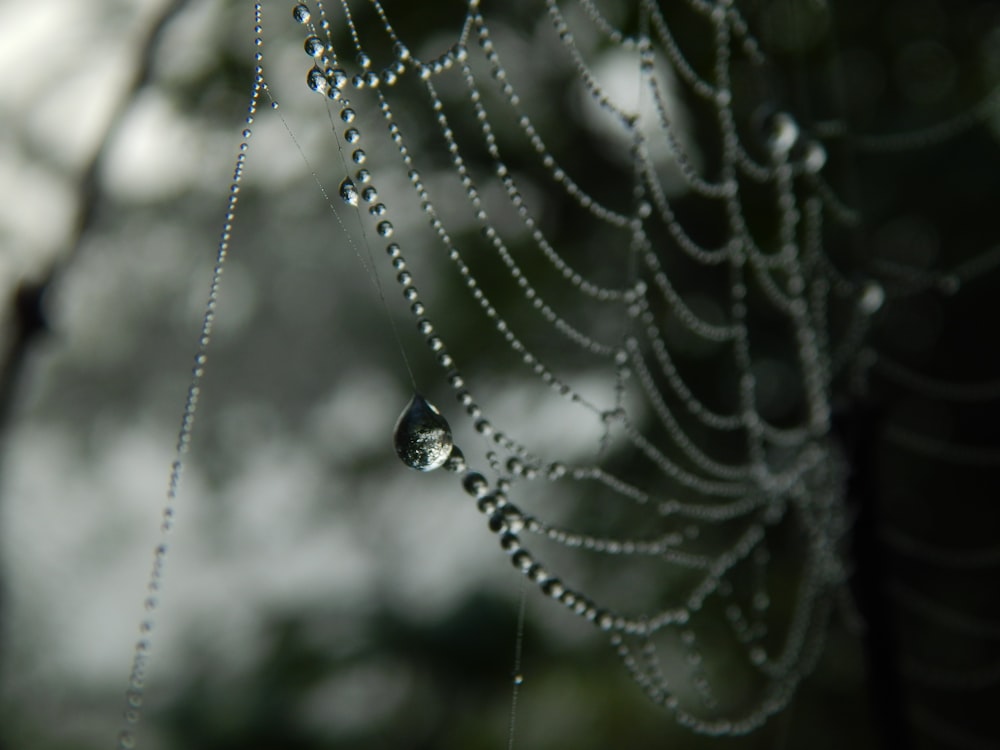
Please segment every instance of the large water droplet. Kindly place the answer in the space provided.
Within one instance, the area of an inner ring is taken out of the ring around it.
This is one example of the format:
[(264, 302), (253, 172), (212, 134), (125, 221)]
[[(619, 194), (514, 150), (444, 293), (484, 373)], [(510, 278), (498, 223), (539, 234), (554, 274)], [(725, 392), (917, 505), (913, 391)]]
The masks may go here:
[(353, 181), (348, 177), (343, 180), (339, 187), (339, 194), (343, 201), (348, 204), (353, 206), (357, 206), (359, 202), (359, 193)]
[(329, 89), (329, 83), (324, 72), (317, 66), (313, 66), (307, 74), (307, 85), (314, 92), (322, 94), (326, 94)]
[(321, 39), (317, 36), (313, 35), (308, 37), (304, 42), (304, 49), (307, 55), (314, 58), (320, 57), (325, 52), (325, 46)]
[(294, 20), (301, 24), (307, 24), (311, 19), (311, 14), (309, 8), (304, 4), (299, 4), (294, 7), (292, 11)]
[(342, 68), (335, 68), (330, 71), (330, 82), (333, 87), (338, 90), (343, 88), (347, 81), (347, 74)]
[(397, 454), (404, 463), (412, 468), (422, 471), (431, 471), (443, 465), (451, 454), (453, 443), (450, 427), (438, 409), (418, 394), (414, 394), (411, 400), (398, 419), (394, 431), (394, 446)]

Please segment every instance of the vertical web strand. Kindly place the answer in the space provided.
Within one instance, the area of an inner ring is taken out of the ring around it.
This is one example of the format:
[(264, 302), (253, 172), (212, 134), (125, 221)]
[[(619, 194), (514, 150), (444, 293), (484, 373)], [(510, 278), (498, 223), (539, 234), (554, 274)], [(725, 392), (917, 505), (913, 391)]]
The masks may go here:
[(155, 614), (159, 606), (159, 597), (165, 574), (165, 565), (169, 549), (168, 542), (176, 520), (176, 504), (180, 489), (185, 459), (189, 452), (211, 343), (224, 269), (229, 253), (253, 123), (258, 110), (261, 94), (266, 88), (263, 71), (262, 4), (254, 3), (255, 60), (254, 75), (242, 136), (232, 178), (224, 221), (217, 247), (215, 263), (201, 324), (196, 352), (182, 412), (175, 450), (169, 473), (164, 505), (161, 513), (160, 538), (154, 550), (154, 561), (146, 583), (143, 607), (146, 613), (139, 623), (139, 637), (135, 644), (129, 673), (125, 709), (117, 741), (119, 750), (130, 750), (137, 745), (136, 735), (142, 716), (146, 672), (152, 648), (152, 635), (156, 626)]
[(527, 578), (523, 577), (520, 579), (519, 594), (519, 604), (512, 670), (512, 681), (507, 750), (514, 750), (515, 744), (517, 711), (520, 688), (523, 683), (522, 662), (522, 655), (527, 599)]

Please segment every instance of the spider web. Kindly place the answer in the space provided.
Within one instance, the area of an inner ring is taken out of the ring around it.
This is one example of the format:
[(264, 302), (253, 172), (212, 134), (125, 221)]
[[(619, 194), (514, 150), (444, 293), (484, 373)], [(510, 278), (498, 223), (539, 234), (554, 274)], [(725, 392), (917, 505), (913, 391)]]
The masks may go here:
[[(510, 561), (543, 595), (603, 633), (638, 687), (683, 725), (706, 735), (746, 734), (786, 706), (820, 654), (831, 611), (846, 584), (847, 466), (832, 432), (834, 404), (852, 387), (866, 388), (870, 368), (896, 384), (946, 399), (996, 400), (996, 384), (949, 386), (866, 348), (868, 329), (887, 301), (928, 292), (949, 293), (993, 267), (993, 255), (976, 256), (943, 272), (890, 263), (859, 264), (850, 241), (863, 219), (829, 178), (837, 144), (880, 152), (929, 147), (973, 129), (995, 109), (995, 95), (952, 121), (906, 137), (854, 137), (842, 120), (805, 117), (776, 103), (773, 65), (739, 5), (731, 2), (636, 3), (626, 10), (589, 0), (538, 3), (524, 32), (549, 37), (545, 61), (522, 59), (514, 30), (491, 19), (488, 5), (474, 0), (446, 19), (431, 42), (406, 37), (406, 12), (381, 3), (314, 2), (292, 6), (307, 57), (304, 79), (329, 123), (327, 158), (314, 172), (340, 231), (391, 308), (395, 283), (413, 320), (397, 332), (418, 395), (402, 416), (396, 444), (415, 468), (452, 471)], [(247, 148), (243, 142), (170, 483), (166, 532), (190, 438)], [(262, 102), (272, 101), (264, 56), (259, 52), (246, 139)], [(924, 558), (941, 556), (900, 532), (890, 532), (890, 546)], [(887, 436), (919, 453), (942, 449), (900, 427)], [(578, 175), (563, 165), (581, 147), (601, 166)], [(140, 707), (145, 648), (140, 644), (132, 674), (134, 708)], [(571, 105), (536, 95), (555, 83), (577, 92)], [(512, 414), (541, 413), (526, 431)], [(263, 8), (257, 5), (257, 43), (263, 48)], [(126, 716), (125, 746), (139, 714)], [(993, 565), (988, 549), (970, 562)], [(922, 599), (895, 589), (918, 610)], [(155, 567), (149, 588), (155, 593), (161, 573)], [(933, 670), (910, 665), (921, 678)]]

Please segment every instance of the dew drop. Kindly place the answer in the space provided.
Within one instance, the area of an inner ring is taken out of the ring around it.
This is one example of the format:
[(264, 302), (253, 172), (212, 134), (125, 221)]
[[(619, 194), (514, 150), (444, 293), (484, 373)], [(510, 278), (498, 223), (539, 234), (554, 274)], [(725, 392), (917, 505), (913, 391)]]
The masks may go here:
[(789, 152), (798, 139), (800, 131), (798, 125), (791, 116), (783, 112), (778, 112), (771, 117), (768, 126), (769, 131), (768, 145), (773, 156), (777, 158), (783, 156)]
[(312, 91), (323, 94), (326, 94), (329, 87), (329, 83), (323, 71), (318, 66), (313, 66), (309, 71), (307, 75), (307, 85)]
[(484, 476), (478, 472), (470, 471), (463, 477), (462, 481), (463, 487), (467, 493), (476, 497), (481, 497), (487, 493), (489, 489), (488, 483)]
[(377, 225), (376, 230), (380, 236), (385, 238), (390, 237), (393, 233), (394, 229), (392, 224), (388, 221), (382, 221)]
[(816, 174), (825, 166), (827, 159), (827, 154), (825, 148), (817, 141), (813, 141), (807, 147), (804, 159), (803, 166), (809, 173)]
[(353, 181), (348, 177), (343, 180), (339, 187), (339, 195), (344, 202), (352, 206), (357, 206), (359, 202), (359, 193)]
[(394, 432), (394, 446), (397, 454), (404, 463), (412, 468), (422, 471), (430, 471), (440, 467), (448, 460), (453, 448), (452, 434), (449, 425), (437, 408), (417, 393), (415, 393), (397, 421)]
[(393, 46), (393, 51), (397, 59), (401, 61), (407, 61), (411, 56), (410, 50), (402, 43), (397, 41)]
[(523, 684), (524, 678), (522, 674), (518, 673), (513, 676), (513, 684), (519, 686)]
[(330, 81), (335, 89), (341, 89), (346, 85), (347, 79), (347, 74), (342, 68), (334, 68), (330, 73)]
[(361, 149), (356, 149), (352, 154), (352, 159), (356, 164), (360, 164), (364, 163), (367, 157), (365, 151)]
[(444, 467), (447, 471), (456, 473), (464, 471), (466, 467), (466, 462), (463, 452), (457, 446), (453, 446), (448, 458), (444, 464)]
[(304, 43), (304, 50), (309, 57), (317, 58), (321, 56), (325, 50), (325, 46), (322, 41), (318, 36), (313, 35), (307, 38)]
[(292, 14), (294, 20), (301, 24), (307, 24), (311, 19), (311, 14), (308, 7), (304, 4), (298, 4), (293, 9)]
[(343, 122), (348, 123), (352, 122), (356, 118), (356, 113), (354, 109), (347, 107), (341, 113), (341, 118)]
[(357, 142), (360, 138), (360, 132), (354, 128), (350, 128), (344, 133), (344, 137), (347, 142), (352, 144)]
[(858, 307), (864, 314), (871, 315), (878, 311), (883, 305), (885, 298), (885, 292), (883, 287), (878, 283), (874, 281), (869, 281), (864, 287), (858, 301)]

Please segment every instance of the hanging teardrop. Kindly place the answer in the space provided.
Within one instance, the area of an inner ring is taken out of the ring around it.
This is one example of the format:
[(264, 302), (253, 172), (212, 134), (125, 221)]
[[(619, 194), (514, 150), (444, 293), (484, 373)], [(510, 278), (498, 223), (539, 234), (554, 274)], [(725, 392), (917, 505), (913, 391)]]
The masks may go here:
[(438, 468), (446, 462), (453, 450), (453, 439), (448, 423), (435, 406), (419, 395), (415, 393), (397, 421), (394, 431), (394, 446), (397, 454), (404, 463), (412, 468), (422, 471), (430, 471)]

